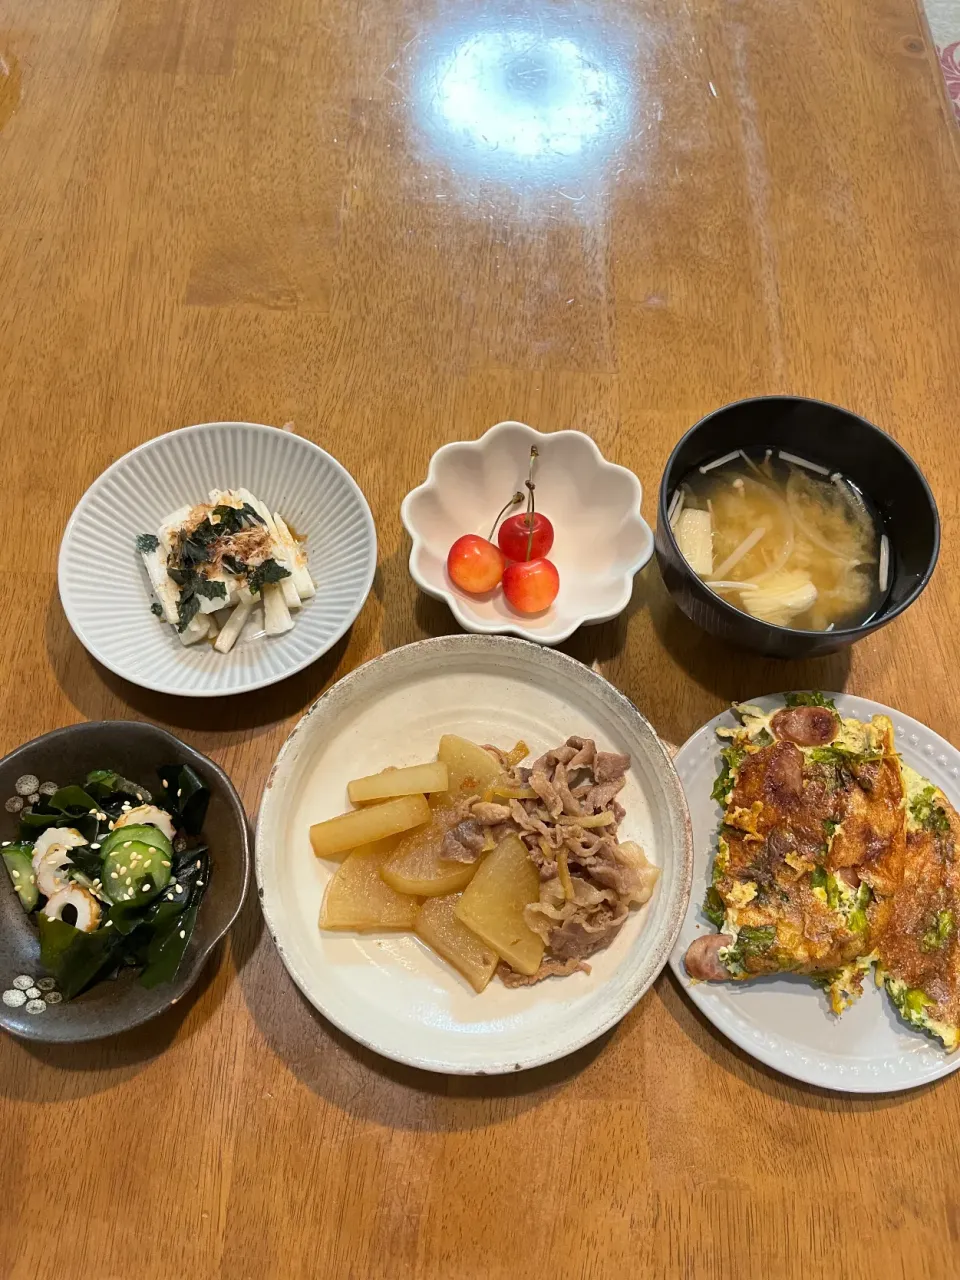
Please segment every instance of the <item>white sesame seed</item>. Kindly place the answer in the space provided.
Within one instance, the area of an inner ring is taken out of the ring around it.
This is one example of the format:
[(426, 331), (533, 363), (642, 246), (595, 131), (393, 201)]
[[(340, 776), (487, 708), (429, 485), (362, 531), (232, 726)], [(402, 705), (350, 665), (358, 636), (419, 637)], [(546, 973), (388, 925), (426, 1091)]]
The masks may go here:
[(195, 865), (196, 865), (196, 869), (201, 869), (201, 860), (198, 859)]
[(168, 781), (165, 779), (162, 780), (162, 785), (164, 788), (168, 788)]
[(181, 798), (182, 794), (182, 789), (178, 789), (177, 792), (177, 799)]
[(11, 843), (11, 841), (3, 841), (2, 843), (2, 847), (8, 847)]
[(174, 900), (174, 894), (169, 892), (166, 896), (167, 900), (172, 901)]
[(20, 878), (20, 872), (13, 868), (12, 873), (13, 878), (18, 879)]
[(127, 877), (126, 881), (124, 882), (128, 885), (132, 885), (132, 877)]
[(98, 850), (102, 847), (101, 846), (100, 844), (95, 842), (95, 843), (91, 844), (90, 848), (94, 850)]
[(113, 925), (113, 921), (108, 919), (106, 922), (104, 927), (110, 927)]
[(168, 868), (171, 866), (171, 862), (168, 860), (163, 860), (162, 864), (163, 866)]
[(131, 846), (132, 842), (133, 841), (124, 841), (126, 842), (122, 842), (122, 847), (127, 848)]
[(204, 882), (203, 880), (198, 879), (196, 882), (197, 886), (203, 886)]
[(98, 811), (97, 812), (96, 808), (93, 808), (88, 811), (88, 815), (91, 816), (96, 816)]
[(179, 934), (179, 935), (181, 939), (185, 939), (186, 935), (185, 930), (181, 930)]
[(112, 879), (116, 879), (118, 878), (118, 874), (119, 873), (115, 872), (110, 874)]

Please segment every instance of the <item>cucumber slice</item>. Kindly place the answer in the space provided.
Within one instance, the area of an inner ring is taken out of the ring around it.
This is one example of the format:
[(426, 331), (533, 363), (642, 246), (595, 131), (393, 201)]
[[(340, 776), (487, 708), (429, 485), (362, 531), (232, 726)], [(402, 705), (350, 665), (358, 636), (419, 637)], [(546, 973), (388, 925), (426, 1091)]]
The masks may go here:
[(114, 904), (144, 905), (157, 896), (170, 881), (170, 858), (166, 856), (165, 850), (138, 840), (126, 840), (112, 847), (104, 861), (101, 880), (104, 892)]
[(13, 886), (25, 910), (29, 913), (37, 906), (39, 895), (32, 863), (32, 849), (28, 844), (18, 843), (3, 850), (3, 858)]
[(157, 827), (150, 825), (131, 825), (116, 828), (101, 842), (100, 855), (104, 859), (118, 847), (123, 847), (125, 843), (135, 841), (160, 850), (165, 860), (172, 861), (172, 845), (167, 836)]

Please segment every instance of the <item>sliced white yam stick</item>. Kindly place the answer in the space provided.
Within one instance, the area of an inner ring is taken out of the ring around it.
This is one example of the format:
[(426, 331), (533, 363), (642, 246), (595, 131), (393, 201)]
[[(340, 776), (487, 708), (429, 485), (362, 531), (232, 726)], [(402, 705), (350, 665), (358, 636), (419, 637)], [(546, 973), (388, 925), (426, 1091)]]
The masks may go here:
[(279, 585), (288, 609), (297, 609), (301, 607), (302, 603), (292, 572), (290, 576), (281, 580)]
[(751, 532), (721, 565), (717, 566), (715, 573), (716, 579), (723, 579), (727, 577), (732, 569), (754, 548), (767, 532), (766, 526), (760, 526)]
[(229, 652), (237, 641), (248, 618), (253, 610), (253, 598), (251, 597), (239, 602), (223, 626), (215, 642), (214, 647), (218, 652), (225, 653)]
[(208, 575), (208, 580), (215, 583), (221, 583), (225, 589), (225, 596), (209, 598), (201, 595), (201, 612), (212, 614), (226, 608), (231, 608), (238, 602), (240, 582), (236, 576), (226, 571)]
[(225, 596), (210, 597), (200, 596), (200, 609), (203, 614), (212, 615), (237, 603), (238, 598), (235, 578), (231, 576), (217, 575), (212, 575), (210, 580), (214, 582), (222, 582), (226, 591)]
[(289, 553), (277, 529), (272, 516), (266, 505), (247, 489), (241, 488), (235, 490), (210, 490), (210, 501), (217, 505), (227, 505), (241, 508), (246, 502), (264, 521), (271, 539), (270, 556), (288, 571), (289, 577), (281, 580), (281, 587), (288, 609), (295, 609), (301, 607), (302, 601), (295, 581), (292, 564), (288, 562)]
[(292, 563), (293, 578), (301, 599), (308, 599), (316, 594), (316, 587), (309, 572), (307, 555), (301, 543), (293, 536), (285, 522), (279, 513), (274, 513), (274, 521), (279, 535), (289, 552)]
[(199, 612), (187, 625), (183, 632), (176, 631), (183, 646), (189, 646), (207, 638), (209, 634), (209, 630), (211, 623), (209, 616)]
[(161, 550), (165, 559), (172, 547), (177, 533), (188, 517), (193, 508), (189, 506), (184, 506), (173, 513), (165, 519), (158, 530), (158, 536)]
[(889, 586), (889, 574), (890, 564), (889, 541), (888, 535), (884, 534), (881, 539), (879, 554), (879, 588), (881, 593), (886, 593)]
[(301, 599), (295, 583), (293, 572), (294, 568), (289, 550), (281, 537), (273, 516), (265, 504), (247, 489), (241, 488), (236, 491), (241, 500), (249, 504), (264, 521), (271, 538), (272, 548), (272, 556), (290, 575), (279, 583), (287, 609), (300, 608)]
[(706, 583), (713, 591), (725, 591), (727, 590), (745, 592), (758, 589), (757, 584), (752, 581), (721, 580), (707, 579)]
[(707, 464), (700, 466), (698, 469), (701, 474), (706, 474), (715, 469), (737, 458), (740, 452), (739, 450), (734, 450)]
[(152, 551), (142, 553), (142, 558), (155, 594), (163, 609), (163, 616), (167, 622), (175, 625), (178, 621), (177, 608), (177, 587), (167, 574), (165, 562), (159, 547)]
[(709, 576), (712, 572), (713, 553), (712, 548), (712, 524), (710, 512), (687, 507), (679, 518), (675, 535), (679, 549), (695, 573), (702, 577)]
[(294, 625), (279, 584), (272, 583), (264, 585), (260, 593), (263, 599), (265, 630), (267, 635), (279, 635), (291, 629)]
[(826, 476), (830, 476), (830, 468), (809, 461), (787, 452), (783, 450), (779, 450), (779, 457), (785, 461), (822, 475)]

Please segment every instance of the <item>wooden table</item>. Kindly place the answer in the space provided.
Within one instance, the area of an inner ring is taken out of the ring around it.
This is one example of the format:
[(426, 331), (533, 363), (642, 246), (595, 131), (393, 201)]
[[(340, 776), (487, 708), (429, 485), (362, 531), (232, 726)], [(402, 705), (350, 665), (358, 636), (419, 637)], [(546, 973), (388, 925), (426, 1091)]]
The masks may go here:
[[(789, 390), (841, 402), (883, 425), (910, 449), (932, 481), (944, 520), (945, 550), (933, 585), (906, 618), (844, 655), (793, 667), (726, 651), (693, 629), (668, 602), (653, 564), (640, 576), (627, 615), (564, 646), (624, 688), (666, 737), (679, 743), (731, 698), (785, 686), (843, 687), (901, 707), (956, 739), (959, 455), (953, 434), (960, 349), (960, 174), (936, 68), (913, 0), (597, 0), (596, 4), (402, 0), (7, 0), (0, 14), (0, 412), (4, 430), (2, 750), (69, 721), (116, 717), (154, 719), (220, 760), (254, 812), (268, 767), (296, 717), (335, 678), (385, 649), (456, 628), (409, 580), (398, 506), (438, 445), (513, 416), (546, 430), (579, 427), (643, 478), (648, 519), (665, 457), (684, 428), (713, 406), (752, 393)], [(493, 1280), (535, 1277), (956, 1276), (959, 1079), (893, 1099), (852, 1099), (800, 1087), (754, 1064), (709, 1030), (668, 973), (610, 1036), (570, 1060), (512, 1079), (436, 1079), (377, 1060), (333, 1030), (301, 1000), (263, 929), (255, 898), (190, 1001), (147, 1027), (111, 1043), (51, 1050), (0, 1041), (0, 1274), (13, 1280), (208, 1277)], [(159, 698), (94, 665), (66, 625), (55, 587), (57, 540), (76, 499), (107, 463), (140, 441), (185, 423), (228, 418), (284, 423), (326, 446), (357, 476), (377, 517), (381, 562), (373, 592), (350, 636), (313, 667), (265, 694), (207, 703)]]

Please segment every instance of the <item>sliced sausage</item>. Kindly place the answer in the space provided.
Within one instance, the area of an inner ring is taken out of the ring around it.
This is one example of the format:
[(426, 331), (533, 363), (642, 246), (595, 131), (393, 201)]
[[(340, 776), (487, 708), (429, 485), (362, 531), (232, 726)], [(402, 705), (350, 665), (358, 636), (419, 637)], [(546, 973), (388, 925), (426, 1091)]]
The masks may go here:
[(722, 981), (728, 979), (729, 975), (719, 958), (720, 950), (732, 944), (733, 939), (730, 935), (720, 934), (710, 934), (695, 939), (689, 946), (684, 958), (685, 967), (691, 978), (706, 981)]
[(779, 742), (769, 749), (764, 780), (764, 789), (768, 800), (775, 809), (787, 808), (801, 796), (803, 785), (803, 756), (798, 747), (792, 742)]
[(823, 746), (833, 741), (839, 733), (840, 724), (838, 716), (828, 708), (809, 706), (800, 706), (791, 708), (783, 708), (772, 717), (770, 724), (772, 732), (776, 738), (794, 743), (803, 747)]

